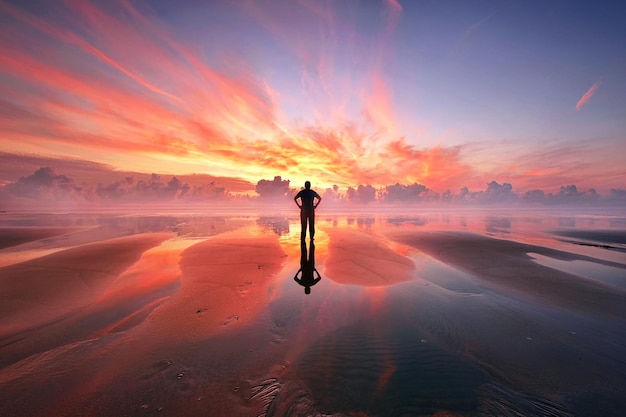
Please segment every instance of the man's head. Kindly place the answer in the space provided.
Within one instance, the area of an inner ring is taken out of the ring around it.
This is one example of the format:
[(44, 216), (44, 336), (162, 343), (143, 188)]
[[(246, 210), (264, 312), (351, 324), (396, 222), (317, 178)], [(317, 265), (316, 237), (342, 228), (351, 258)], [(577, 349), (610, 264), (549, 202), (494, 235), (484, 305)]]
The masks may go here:
[(310, 294), (311, 292), (311, 288), (308, 286), (307, 285), (304, 289), (305, 294)]
[(310, 181), (306, 181), (305, 183), (305, 187), (306, 189), (310, 189), (311, 185)]

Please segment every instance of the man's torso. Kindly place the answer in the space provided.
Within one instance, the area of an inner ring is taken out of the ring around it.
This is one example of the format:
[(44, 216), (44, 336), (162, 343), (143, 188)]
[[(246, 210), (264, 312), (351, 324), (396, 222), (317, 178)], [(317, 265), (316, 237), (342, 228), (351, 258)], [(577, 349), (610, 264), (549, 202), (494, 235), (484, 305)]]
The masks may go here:
[(319, 195), (314, 191), (310, 189), (304, 189), (299, 192), (296, 197), (301, 199), (302, 205), (302, 211), (314, 211), (314, 198), (319, 198)]

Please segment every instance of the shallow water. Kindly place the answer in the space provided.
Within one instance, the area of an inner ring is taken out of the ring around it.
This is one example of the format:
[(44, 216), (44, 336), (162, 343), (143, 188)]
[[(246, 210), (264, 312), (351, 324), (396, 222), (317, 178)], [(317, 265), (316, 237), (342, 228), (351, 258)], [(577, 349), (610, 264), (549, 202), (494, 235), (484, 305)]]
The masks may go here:
[[(301, 247), (298, 219), (291, 213), (274, 215), (136, 214), (2, 214), (0, 227), (16, 244), (0, 250), (0, 279), (3, 314), (0, 320), (0, 415), (182, 415), (251, 416), (316, 415), (377, 416), (484, 415), (619, 416), (626, 408), (623, 389), (626, 384), (626, 318), (619, 314), (626, 303), (626, 256), (619, 236), (626, 236), (624, 217), (602, 214), (565, 216), (561, 213), (461, 212), (428, 212), (417, 214), (318, 214), (313, 262), (309, 240)], [(502, 251), (486, 250), (481, 268), (471, 268), (471, 260), (448, 259), (439, 247), (410, 245), (397, 236), (444, 236), (452, 242), (460, 231), (465, 243), (498, 249), (500, 240), (516, 242)], [(565, 290), (591, 288), (602, 300), (579, 306), (541, 291), (541, 281), (527, 287), (516, 283), (516, 268), (524, 267), (539, 281), (554, 276)], [(314, 267), (321, 278), (305, 294), (307, 271)], [(611, 242), (594, 240), (610, 236)]]

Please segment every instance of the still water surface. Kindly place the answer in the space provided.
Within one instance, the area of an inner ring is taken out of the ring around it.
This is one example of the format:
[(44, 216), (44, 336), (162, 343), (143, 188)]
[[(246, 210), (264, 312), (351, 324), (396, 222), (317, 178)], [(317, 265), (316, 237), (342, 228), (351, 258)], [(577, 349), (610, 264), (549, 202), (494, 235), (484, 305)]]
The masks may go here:
[[(3, 313), (0, 325), (0, 415), (169, 415), (263, 416), (304, 415), (371, 416), (490, 415), (619, 416), (626, 410), (623, 389), (626, 385), (626, 319), (620, 313), (626, 302), (626, 223), (621, 216), (596, 214), (572, 216), (550, 213), (440, 213), (412, 214), (352, 214), (318, 215), (316, 241), (301, 243), (298, 219), (293, 215), (117, 214), (6, 214), (0, 220), (3, 245), (0, 254)], [(541, 280), (555, 279), (564, 288), (563, 295), (543, 293), (543, 282), (519, 282), (520, 269)], [(472, 249), (481, 259), (462, 257)], [(599, 301), (585, 300), (585, 294), (597, 294)]]

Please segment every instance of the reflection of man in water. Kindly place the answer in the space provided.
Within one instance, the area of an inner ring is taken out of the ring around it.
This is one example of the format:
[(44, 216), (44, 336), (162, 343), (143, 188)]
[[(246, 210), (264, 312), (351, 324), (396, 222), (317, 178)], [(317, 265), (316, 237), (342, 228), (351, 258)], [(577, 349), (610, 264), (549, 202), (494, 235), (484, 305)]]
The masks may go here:
[[(307, 258), (307, 250), (306, 243), (303, 239), (301, 242), (301, 251), (300, 268), (294, 277), (294, 280), (299, 284), (305, 287), (305, 294), (310, 294), (311, 290), (310, 287), (316, 284), (322, 279), (315, 267), (315, 257), (314, 259), (315, 246), (312, 240), (310, 243), (309, 253)], [(299, 273), (301, 277), (298, 277)]]
[[(310, 181), (305, 181), (305, 189), (298, 192), (294, 198), (294, 200), (301, 210), (301, 223), (302, 227), (301, 232), (301, 239), (305, 239), (306, 236), (307, 222), (309, 227), (309, 234), (312, 241), (314, 239), (315, 229), (314, 223), (315, 221), (315, 210), (321, 201), (321, 198), (318, 193), (310, 189), (311, 185)], [(300, 203), (298, 203), (298, 199), (300, 199)]]

